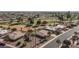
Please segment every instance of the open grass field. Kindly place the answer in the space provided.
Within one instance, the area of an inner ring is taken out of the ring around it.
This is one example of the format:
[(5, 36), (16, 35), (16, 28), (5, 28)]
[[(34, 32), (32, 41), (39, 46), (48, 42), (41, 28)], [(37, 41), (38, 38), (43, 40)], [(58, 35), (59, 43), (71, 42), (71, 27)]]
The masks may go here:
[[(48, 22), (48, 25), (53, 25), (54, 23), (58, 23), (60, 21), (58, 19), (53, 17), (48, 17), (50, 18), (40, 18), (41, 20), (41, 22), (46, 21)], [(36, 22), (40, 19), (38, 18), (39, 19), (34, 19), (34, 24), (35, 26)]]

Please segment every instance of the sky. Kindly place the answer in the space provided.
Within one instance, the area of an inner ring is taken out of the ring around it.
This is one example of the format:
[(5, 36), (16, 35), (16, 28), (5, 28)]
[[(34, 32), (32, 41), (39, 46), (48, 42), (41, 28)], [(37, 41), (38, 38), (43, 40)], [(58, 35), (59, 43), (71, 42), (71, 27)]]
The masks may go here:
[(1, 0), (0, 3), (0, 11), (78, 11), (79, 9), (79, 5), (77, 4), (79, 4), (78, 0)]

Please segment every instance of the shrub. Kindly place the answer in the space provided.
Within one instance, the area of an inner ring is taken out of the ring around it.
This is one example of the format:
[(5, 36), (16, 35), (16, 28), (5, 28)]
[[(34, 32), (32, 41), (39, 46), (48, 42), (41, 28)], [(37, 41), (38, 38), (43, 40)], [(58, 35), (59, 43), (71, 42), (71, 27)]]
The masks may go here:
[(42, 24), (45, 25), (49, 22), (46, 21), (43, 21)]
[(18, 29), (14, 28), (10, 30), (15, 31)]
[(40, 25), (41, 23), (41, 21), (39, 19), (36, 24), (36, 25)]

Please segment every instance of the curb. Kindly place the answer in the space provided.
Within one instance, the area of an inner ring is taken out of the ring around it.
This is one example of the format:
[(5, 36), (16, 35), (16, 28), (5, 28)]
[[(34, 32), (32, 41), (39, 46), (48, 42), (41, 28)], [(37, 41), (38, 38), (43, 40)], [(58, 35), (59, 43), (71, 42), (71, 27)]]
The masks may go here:
[(60, 36), (74, 29), (69, 29), (69, 30), (61, 34), (50, 40), (46, 42), (46, 43), (39, 47), (39, 48), (43, 48), (44, 47), (51, 42)]

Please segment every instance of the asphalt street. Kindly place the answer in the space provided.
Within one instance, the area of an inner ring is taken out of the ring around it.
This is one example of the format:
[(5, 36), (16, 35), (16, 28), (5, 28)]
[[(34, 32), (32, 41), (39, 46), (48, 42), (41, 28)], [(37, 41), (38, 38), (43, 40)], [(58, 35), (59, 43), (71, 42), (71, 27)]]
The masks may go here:
[(64, 40), (70, 37), (75, 31), (79, 31), (79, 26), (78, 26), (76, 27), (75, 27), (71, 30), (58, 37), (49, 43), (45, 46), (43, 47), (46, 48), (57, 48), (58, 46), (58, 44), (56, 42), (57, 39), (61, 40), (62, 43), (63, 41)]

